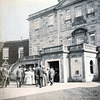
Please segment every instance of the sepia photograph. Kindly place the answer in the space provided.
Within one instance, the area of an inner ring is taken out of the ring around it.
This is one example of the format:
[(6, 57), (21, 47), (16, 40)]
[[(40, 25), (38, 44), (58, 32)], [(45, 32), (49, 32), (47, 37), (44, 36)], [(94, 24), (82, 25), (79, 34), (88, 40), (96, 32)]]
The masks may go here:
[(100, 100), (100, 0), (0, 0), (0, 100)]

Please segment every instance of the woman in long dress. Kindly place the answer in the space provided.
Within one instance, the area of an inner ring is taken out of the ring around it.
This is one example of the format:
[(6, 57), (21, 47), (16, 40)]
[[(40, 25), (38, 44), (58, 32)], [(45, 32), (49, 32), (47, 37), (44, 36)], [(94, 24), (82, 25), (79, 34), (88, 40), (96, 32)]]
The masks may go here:
[(32, 74), (32, 84), (35, 84), (35, 69), (33, 67)]
[(25, 83), (28, 84), (32, 84), (32, 72), (29, 68), (29, 70), (25, 72)]

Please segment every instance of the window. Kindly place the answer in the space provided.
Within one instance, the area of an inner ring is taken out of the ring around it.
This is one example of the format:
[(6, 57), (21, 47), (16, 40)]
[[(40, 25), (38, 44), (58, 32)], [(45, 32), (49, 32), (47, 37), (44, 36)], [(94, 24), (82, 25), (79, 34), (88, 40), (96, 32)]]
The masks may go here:
[(88, 2), (87, 5), (87, 10), (88, 14), (91, 13), (95, 12), (94, 11), (93, 6), (93, 2)]
[(90, 64), (90, 71), (92, 75), (93, 73), (93, 61), (91, 59)]
[(65, 13), (65, 20), (69, 20), (71, 18), (70, 14), (70, 10), (69, 9), (65, 11), (66, 15)]
[(84, 39), (83, 36), (78, 36), (77, 39), (77, 44), (79, 44), (84, 43)]
[(53, 15), (49, 16), (48, 25), (48, 26), (52, 26), (54, 23), (54, 16)]
[(24, 48), (23, 47), (19, 47), (18, 52), (19, 56), (17, 57), (22, 58), (24, 55)]
[(63, 14), (60, 14), (60, 23), (63, 24), (64, 24), (64, 21)]
[(90, 44), (95, 45), (95, 34), (93, 33), (94, 34), (90, 34)]
[(8, 47), (4, 47), (3, 50), (3, 59), (9, 59), (9, 48)]
[(77, 6), (75, 10), (76, 10), (76, 17), (82, 16), (82, 7), (81, 6)]
[(40, 20), (38, 20), (40, 19), (36, 20), (34, 24), (35, 28), (35, 29), (39, 29), (40, 27)]
[(67, 38), (68, 42), (67, 40), (68, 47), (70, 45), (72, 45), (72, 37)]

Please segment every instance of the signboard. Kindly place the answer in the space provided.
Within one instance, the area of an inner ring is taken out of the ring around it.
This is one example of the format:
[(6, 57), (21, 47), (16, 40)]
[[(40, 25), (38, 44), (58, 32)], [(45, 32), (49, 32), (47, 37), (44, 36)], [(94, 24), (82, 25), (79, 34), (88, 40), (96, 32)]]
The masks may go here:
[(4, 49), (3, 47), (3, 59), (6, 60), (4, 59), (9, 59), (9, 48), (5, 47)]

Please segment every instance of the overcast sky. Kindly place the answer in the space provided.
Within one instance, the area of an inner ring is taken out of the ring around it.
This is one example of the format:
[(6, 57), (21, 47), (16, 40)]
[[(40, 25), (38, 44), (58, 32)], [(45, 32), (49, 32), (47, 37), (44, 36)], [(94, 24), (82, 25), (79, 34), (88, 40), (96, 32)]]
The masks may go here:
[(58, 3), (58, 0), (0, 0), (0, 41), (5, 41), (20, 40), (22, 36), (22, 39), (26, 39), (29, 38), (29, 23), (26, 19), (28, 18), (28, 14), (29, 15), (36, 12), (44, 9), (54, 5)]

